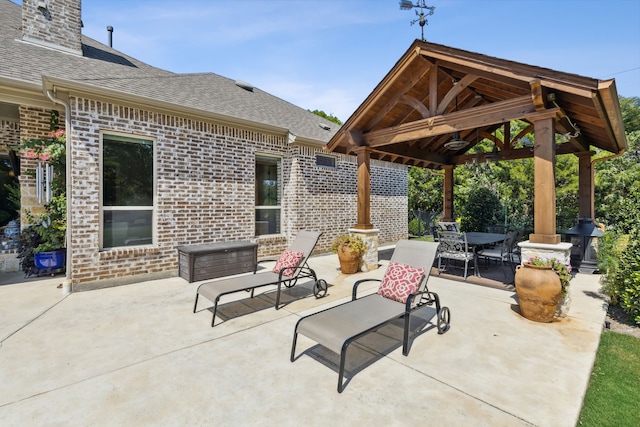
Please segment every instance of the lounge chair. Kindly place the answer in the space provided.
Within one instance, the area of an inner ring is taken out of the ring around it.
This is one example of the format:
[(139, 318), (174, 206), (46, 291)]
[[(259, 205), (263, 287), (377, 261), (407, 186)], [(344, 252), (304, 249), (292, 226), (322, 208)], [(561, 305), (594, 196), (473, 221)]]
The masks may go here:
[(351, 301), (299, 319), (295, 327), (290, 360), (294, 361), (298, 334), (304, 335), (340, 355), (338, 386), (337, 391), (342, 393), (346, 353), (349, 346), (353, 341), (369, 333), (390, 322), (402, 317), (404, 329), (403, 344), (403, 355), (407, 356), (409, 352), (409, 333), (411, 312), (426, 305), (431, 305), (435, 303), (437, 315), (436, 326), (440, 335), (449, 329), (450, 315), (448, 307), (441, 307), (438, 294), (428, 291), (426, 284), (436, 255), (438, 243), (431, 242), (403, 240), (398, 242), (392, 256), (387, 270), (377, 293), (357, 298), (357, 288), (361, 283), (377, 279), (364, 279), (354, 283)]
[(198, 297), (201, 295), (214, 302), (213, 314), (211, 326), (214, 327), (218, 303), (221, 297), (225, 295), (242, 291), (251, 291), (251, 298), (253, 298), (255, 289), (264, 286), (277, 285), (275, 308), (279, 309), (280, 302), (281, 286), (293, 287), (299, 279), (308, 278), (314, 278), (314, 294), (317, 299), (326, 295), (328, 285), (326, 281), (322, 279), (318, 280), (315, 271), (308, 266), (307, 261), (319, 238), (322, 233), (307, 231), (299, 231), (289, 249), (284, 252), (277, 262), (273, 270), (249, 275), (232, 277), (225, 279), (204, 283), (199, 286), (196, 294), (193, 312), (197, 311)]

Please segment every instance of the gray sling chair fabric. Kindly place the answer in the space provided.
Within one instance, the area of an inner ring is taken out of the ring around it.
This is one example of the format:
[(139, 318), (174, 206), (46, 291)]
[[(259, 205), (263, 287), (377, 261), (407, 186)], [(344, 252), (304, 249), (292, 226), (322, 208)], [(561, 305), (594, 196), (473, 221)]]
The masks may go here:
[(299, 319), (295, 327), (290, 360), (294, 363), (297, 335), (301, 334), (340, 355), (339, 376), (337, 389), (340, 394), (344, 387), (343, 380), (347, 347), (355, 340), (387, 323), (403, 317), (404, 334), (403, 339), (403, 355), (407, 356), (409, 352), (409, 329), (411, 312), (426, 305), (436, 304), (437, 326), (439, 335), (449, 330), (450, 315), (448, 307), (441, 307), (438, 295), (429, 291), (426, 285), (437, 252), (438, 244), (433, 242), (401, 240), (397, 244), (392, 256), (391, 261), (425, 269), (425, 275), (417, 291), (408, 297), (406, 303), (398, 302), (375, 293), (357, 299), (357, 288), (361, 283), (378, 279), (364, 279), (356, 282), (353, 287), (352, 300), (342, 304)]
[[(303, 256), (298, 265), (282, 267), (279, 272), (267, 271), (249, 275), (232, 277), (225, 279), (204, 283), (199, 286), (196, 294), (193, 312), (197, 311), (198, 297), (201, 295), (214, 302), (213, 314), (211, 326), (215, 326), (215, 321), (218, 303), (221, 296), (241, 291), (251, 291), (251, 298), (253, 298), (255, 288), (271, 285), (277, 285), (275, 308), (279, 309), (280, 302), (281, 286), (292, 287), (297, 283), (298, 279), (307, 278), (314, 278), (314, 295), (318, 298), (326, 295), (328, 285), (324, 279), (318, 280), (315, 271), (308, 266), (307, 261), (319, 238), (322, 233), (307, 231), (299, 231), (288, 250), (302, 252)], [(293, 269), (293, 274), (287, 277), (284, 273), (289, 269)]]

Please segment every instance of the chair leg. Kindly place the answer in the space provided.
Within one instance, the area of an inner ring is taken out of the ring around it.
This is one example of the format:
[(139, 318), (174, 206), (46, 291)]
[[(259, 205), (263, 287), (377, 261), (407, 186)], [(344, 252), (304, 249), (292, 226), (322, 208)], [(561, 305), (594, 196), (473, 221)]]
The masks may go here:
[(195, 301), (193, 311), (193, 313), (196, 313), (196, 311), (198, 300), (199, 295), (200, 294), (196, 293)]
[(407, 356), (409, 351), (408, 350), (409, 333), (410, 321), (410, 313), (406, 312), (405, 311), (404, 318), (404, 327), (403, 348), (403, 356)]
[(282, 282), (280, 281), (277, 286), (277, 292), (275, 308), (277, 310), (279, 310), (280, 301), (281, 285)]
[(296, 330), (295, 329), (294, 334), (292, 346), (290, 360), (292, 362), (294, 362), (295, 356), (295, 350), (297, 342), (298, 333), (297, 332), (297, 327)]
[(219, 297), (217, 297), (214, 303), (214, 308), (212, 318), (211, 327), (214, 327), (215, 323), (215, 319), (217, 310), (218, 300), (219, 302)]
[(338, 393), (341, 393), (343, 390), (343, 380), (345, 364), (346, 354), (346, 350), (348, 345), (349, 344), (345, 343), (342, 348), (341, 355), (339, 371), (338, 385), (337, 388)]

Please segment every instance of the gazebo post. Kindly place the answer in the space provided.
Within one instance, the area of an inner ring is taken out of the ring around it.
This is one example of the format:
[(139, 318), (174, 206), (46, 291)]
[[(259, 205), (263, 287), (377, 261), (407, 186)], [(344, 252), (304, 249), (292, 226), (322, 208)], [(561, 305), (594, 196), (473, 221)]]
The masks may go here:
[(371, 149), (365, 146), (360, 146), (353, 150), (357, 156), (358, 167), (357, 174), (357, 224), (348, 232), (359, 237), (365, 242), (366, 252), (361, 255), (360, 264), (361, 271), (367, 271), (379, 268), (378, 266), (379, 229), (374, 229), (370, 219), (370, 155)]
[(450, 222), (454, 221), (453, 215), (454, 195), (454, 165), (446, 165), (442, 167), (444, 171), (443, 212), (443, 221)]
[(579, 218), (595, 218), (594, 195), (594, 172), (593, 165), (591, 161), (591, 152), (583, 152), (575, 154), (579, 160), (579, 185), (578, 189), (579, 209)]
[(554, 119), (558, 110), (550, 110), (552, 111), (539, 113), (529, 117), (534, 123), (535, 140), (534, 151), (534, 233), (529, 236), (530, 243), (555, 244), (560, 243), (560, 235), (556, 233), (556, 200), (555, 177), (555, 132)]
[(372, 229), (373, 227), (370, 220), (370, 149), (367, 147), (359, 147), (353, 151), (355, 151), (357, 155), (358, 168), (357, 173), (357, 223), (353, 228), (360, 229)]
[(567, 242), (561, 242), (560, 235), (556, 233), (556, 206), (555, 171), (555, 132), (554, 119), (559, 110), (551, 110), (538, 113), (527, 118), (534, 123), (535, 140), (534, 151), (534, 233), (529, 235), (529, 241), (517, 243), (521, 250), (521, 261), (524, 262), (530, 258), (538, 256), (544, 259), (554, 258), (567, 265), (570, 263), (570, 255), (572, 244)]

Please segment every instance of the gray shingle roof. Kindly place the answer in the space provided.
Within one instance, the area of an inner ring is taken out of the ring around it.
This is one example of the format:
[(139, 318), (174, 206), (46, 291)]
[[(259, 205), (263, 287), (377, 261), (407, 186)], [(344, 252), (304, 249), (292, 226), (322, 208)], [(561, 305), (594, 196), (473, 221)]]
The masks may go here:
[[(288, 129), (297, 136), (322, 143), (328, 142), (338, 129), (338, 125), (257, 88), (250, 91), (237, 86), (235, 80), (212, 73), (179, 74), (153, 67), (87, 37), (82, 37), (83, 56), (79, 56), (21, 41), (21, 6), (6, 0), (0, 0), (0, 77), (8, 78), (41, 85), (43, 75), (76, 82), (95, 87), (134, 95), (170, 105), (188, 107), (217, 116), (223, 116)], [(320, 124), (328, 125), (331, 129), (327, 132)]]

